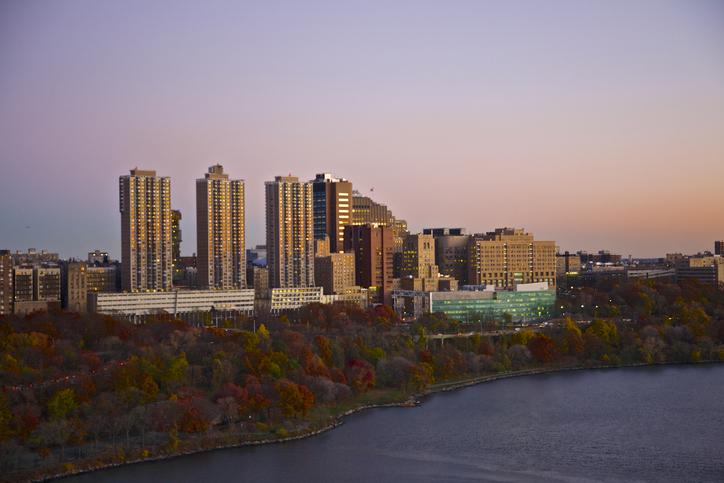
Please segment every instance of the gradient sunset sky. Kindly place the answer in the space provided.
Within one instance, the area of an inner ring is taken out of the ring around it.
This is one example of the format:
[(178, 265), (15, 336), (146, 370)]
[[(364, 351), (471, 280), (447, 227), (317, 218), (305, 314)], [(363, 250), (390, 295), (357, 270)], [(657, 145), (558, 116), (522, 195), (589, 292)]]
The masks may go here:
[(221, 163), (233, 179), (245, 179), (247, 247), (265, 243), (263, 185), (275, 176), (291, 174), (305, 181), (324, 171), (350, 180), (357, 190), (386, 205), (415, 232), (428, 227), (465, 227), (470, 234), (502, 227), (523, 228), (540, 240), (555, 240), (563, 251), (607, 249), (627, 257), (663, 257), (667, 253), (713, 250), (714, 240), (724, 240), (724, 1), (253, 1), (0, 1), (0, 248), (26, 251), (29, 247), (81, 258), (96, 248), (120, 259), (120, 215), (118, 211), (118, 178), (136, 166), (171, 177), (172, 206), (182, 211), (183, 255), (196, 252), (195, 183), (212, 164)]

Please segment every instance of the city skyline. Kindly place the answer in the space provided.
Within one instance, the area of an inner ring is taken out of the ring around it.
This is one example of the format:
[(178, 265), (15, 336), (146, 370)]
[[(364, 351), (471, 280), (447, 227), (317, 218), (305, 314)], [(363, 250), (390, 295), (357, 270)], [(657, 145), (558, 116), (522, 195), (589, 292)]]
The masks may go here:
[(195, 181), (207, 167), (218, 163), (245, 182), (246, 248), (265, 243), (264, 182), (290, 172), (306, 183), (322, 172), (348, 179), (362, 194), (384, 204), (415, 233), (431, 227), (465, 227), (470, 234), (511, 226), (555, 242), (565, 252), (606, 250), (636, 257), (663, 257), (668, 252), (695, 253), (714, 249), (714, 241), (724, 238), (721, 186), (724, 172), (724, 6), (720, 2), (532, 3), (520, 2), (401, 2), (342, 5), (331, 2), (222, 4), (60, 1), (51, 3), (5, 2), (0, 8), (0, 248), (25, 251), (30, 247), (81, 258), (97, 248), (121, 259), (121, 238), (116, 179), (134, 166), (171, 178), (171, 208), (182, 211), (183, 256), (196, 252)]

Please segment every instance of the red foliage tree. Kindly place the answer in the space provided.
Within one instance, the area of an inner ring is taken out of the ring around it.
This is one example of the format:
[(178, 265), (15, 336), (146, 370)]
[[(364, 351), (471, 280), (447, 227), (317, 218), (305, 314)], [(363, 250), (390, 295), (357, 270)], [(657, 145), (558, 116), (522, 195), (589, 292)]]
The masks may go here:
[(373, 366), (369, 363), (361, 359), (355, 359), (353, 360), (348, 360), (345, 369), (345, 375), (350, 386), (359, 393), (366, 392), (375, 385), (375, 371)]
[(331, 367), (330, 370), (330, 379), (335, 382), (340, 384), (347, 385), (347, 379), (345, 375), (341, 370), (336, 367)]
[(559, 352), (555, 348), (552, 342), (542, 335), (538, 335), (530, 340), (527, 346), (533, 356), (539, 361), (544, 364), (549, 363), (560, 356)]
[(480, 342), (477, 347), (478, 354), (483, 355), (489, 356), (493, 356), (495, 352), (494, 346), (490, 344), (487, 338), (481, 338)]

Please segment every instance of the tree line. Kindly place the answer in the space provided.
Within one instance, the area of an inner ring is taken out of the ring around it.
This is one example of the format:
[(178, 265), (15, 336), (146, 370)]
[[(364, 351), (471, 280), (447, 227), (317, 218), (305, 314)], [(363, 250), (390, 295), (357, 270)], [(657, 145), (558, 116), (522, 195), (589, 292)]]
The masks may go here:
[(363, 309), (353, 303), (311, 304), (300, 311), (292, 324), (286, 315), (259, 320), (256, 331), (189, 325), (164, 313), (136, 325), (107, 316), (59, 311), (34, 313), (21, 318), (11, 315), (0, 318), (0, 474), (42, 471), (45, 466), (60, 465), (68, 470), (92, 460), (97, 464), (166, 454), (208, 445), (303, 433), (324, 426), (340, 405), (351, 404), (384, 390), (398, 394), (421, 391), (435, 383), (533, 367), (576, 364), (593, 365), (724, 360), (724, 290), (689, 280), (679, 285), (646, 281), (620, 285), (604, 281), (597, 287), (582, 289), (556, 302), (567, 315), (543, 328), (524, 328), (512, 334), (484, 335), (476, 333), (442, 341), (428, 339), (428, 333), (476, 330), (441, 313), (427, 314), (412, 324), (403, 324), (389, 306)]

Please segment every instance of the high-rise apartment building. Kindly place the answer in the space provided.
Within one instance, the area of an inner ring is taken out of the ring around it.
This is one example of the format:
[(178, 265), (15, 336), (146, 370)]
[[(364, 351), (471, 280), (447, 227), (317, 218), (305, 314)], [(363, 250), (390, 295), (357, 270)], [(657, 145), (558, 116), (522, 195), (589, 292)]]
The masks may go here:
[(245, 214), (244, 213), (244, 180), (230, 180), (228, 174), (224, 174), (222, 166), (218, 164), (209, 168), (204, 178), (196, 180), (197, 220), (197, 265), (199, 286), (217, 289), (239, 289), (246, 288)]
[(717, 255), (724, 255), (724, 241), (716, 241), (714, 242), (715, 246), (715, 252), (713, 252)]
[(128, 292), (163, 291), (172, 289), (172, 269), (173, 265), (172, 246), (171, 211), (170, 177), (157, 177), (155, 171), (134, 169), (129, 174), (119, 178), (119, 206), (121, 215), (122, 259), (122, 290)]
[(34, 300), (35, 291), (34, 288), (33, 266), (17, 266), (13, 268), (14, 288), (14, 300), (15, 304), (22, 302), (30, 302)]
[(41, 266), (39, 267), (34, 267), (33, 273), (34, 277), (34, 300), (41, 301), (61, 301), (61, 270), (57, 267), (49, 267)]
[(14, 297), (13, 278), (13, 268), (12, 257), (8, 250), (0, 250), (0, 315), (5, 315), (13, 312), (13, 301)]
[(27, 265), (13, 267), (14, 279), (14, 294), (13, 313), (22, 316), (36, 311), (61, 309), (61, 269), (56, 266), (35, 266), (27, 264)]
[(171, 210), (172, 242), (172, 251), (173, 265), (172, 280), (173, 284), (179, 284), (182, 282), (183, 274), (181, 259), (180, 243), (182, 242), (182, 232), (180, 228), (180, 223), (182, 216), (180, 210)]
[(499, 289), (513, 289), (516, 285), (543, 282), (548, 283), (551, 290), (555, 290), (556, 280), (556, 249), (554, 241), (535, 241), (532, 235), (521, 230), (509, 228), (501, 228), (483, 235), (475, 235), (471, 237), (468, 247), (469, 253), (469, 262), (468, 285), (491, 285)]
[(369, 224), (365, 225), (345, 227), (345, 236), (344, 251), (355, 251), (355, 281), (357, 286), (369, 289), (370, 303), (380, 303), (391, 304), (391, 293), (393, 281), (393, 267), (394, 243), (393, 228), (385, 226)]
[(313, 218), (313, 196), (312, 183), (300, 183), (297, 177), (287, 176), (277, 176), (274, 181), (265, 182), (266, 204), (266, 231), (267, 261), (269, 288), (314, 287), (314, 241)]
[(117, 278), (117, 272), (118, 268), (114, 265), (109, 265), (107, 266), (90, 266), (86, 269), (87, 279), (86, 286), (88, 292), (95, 292), (108, 293), (117, 292), (117, 286), (116, 282)]
[(352, 183), (344, 179), (337, 179), (326, 173), (316, 175), (316, 179), (311, 181), (313, 189), (313, 209), (314, 239), (319, 240), (329, 237), (329, 249), (331, 253), (337, 253), (341, 251), (344, 243), (344, 227), (352, 223), (353, 216)]

